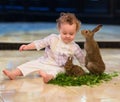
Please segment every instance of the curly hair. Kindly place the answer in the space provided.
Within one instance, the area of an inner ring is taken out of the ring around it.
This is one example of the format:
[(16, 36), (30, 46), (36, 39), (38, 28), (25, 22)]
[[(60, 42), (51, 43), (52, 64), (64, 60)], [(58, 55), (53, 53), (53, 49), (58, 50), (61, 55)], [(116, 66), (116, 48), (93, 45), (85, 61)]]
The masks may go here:
[(57, 24), (57, 27), (60, 28), (61, 24), (66, 23), (71, 24), (69, 25), (76, 24), (76, 31), (79, 31), (81, 23), (76, 17), (75, 14), (71, 13), (60, 13), (60, 17), (56, 20)]

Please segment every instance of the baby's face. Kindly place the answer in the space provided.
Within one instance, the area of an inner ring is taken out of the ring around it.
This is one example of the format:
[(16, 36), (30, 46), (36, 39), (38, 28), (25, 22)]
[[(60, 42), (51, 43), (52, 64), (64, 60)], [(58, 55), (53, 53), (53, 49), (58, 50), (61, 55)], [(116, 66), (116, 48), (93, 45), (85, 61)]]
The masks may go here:
[(63, 41), (63, 42), (67, 44), (68, 43), (69, 43), (74, 40), (76, 33), (76, 24), (73, 24), (71, 25), (67, 23), (63, 23), (63, 25), (62, 23), (59, 29), (59, 33), (60, 31), (61, 38)]

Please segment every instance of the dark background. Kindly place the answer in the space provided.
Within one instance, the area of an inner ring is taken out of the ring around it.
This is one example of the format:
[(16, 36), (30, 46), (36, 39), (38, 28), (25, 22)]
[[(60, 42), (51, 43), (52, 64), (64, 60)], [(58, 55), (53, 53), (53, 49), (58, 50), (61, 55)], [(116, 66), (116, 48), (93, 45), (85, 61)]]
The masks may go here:
[(35, 21), (55, 22), (55, 18), (56, 20), (59, 16), (60, 12), (71, 12), (76, 14), (76, 15), (82, 22), (87, 23), (95, 23), (114, 24), (120, 24), (120, 0), (0, 0), (0, 22), (19, 22), (17, 21), (24, 22), (37, 22)]

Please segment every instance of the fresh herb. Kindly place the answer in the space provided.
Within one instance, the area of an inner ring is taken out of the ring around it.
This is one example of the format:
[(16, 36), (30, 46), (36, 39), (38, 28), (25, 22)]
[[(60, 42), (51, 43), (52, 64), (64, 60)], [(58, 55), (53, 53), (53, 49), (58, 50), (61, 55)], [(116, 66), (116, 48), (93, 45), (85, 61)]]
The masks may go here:
[(87, 73), (85, 75), (78, 77), (71, 76), (67, 76), (67, 75), (62, 73), (58, 74), (56, 78), (48, 82), (50, 84), (54, 84), (62, 86), (79, 86), (84, 85), (91, 86), (99, 84), (105, 81), (109, 81), (113, 79), (112, 78), (117, 76), (120, 75), (116, 72), (112, 72), (114, 73), (108, 73), (110, 74), (104, 73), (103, 73), (100, 75), (98, 75)]

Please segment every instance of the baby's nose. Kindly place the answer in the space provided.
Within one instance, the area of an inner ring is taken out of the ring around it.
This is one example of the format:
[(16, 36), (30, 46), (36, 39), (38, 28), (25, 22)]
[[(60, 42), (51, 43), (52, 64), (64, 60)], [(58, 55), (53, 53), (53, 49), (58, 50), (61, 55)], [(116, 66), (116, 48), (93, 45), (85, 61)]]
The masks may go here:
[(67, 37), (70, 37), (69, 33), (68, 35), (67, 33)]

